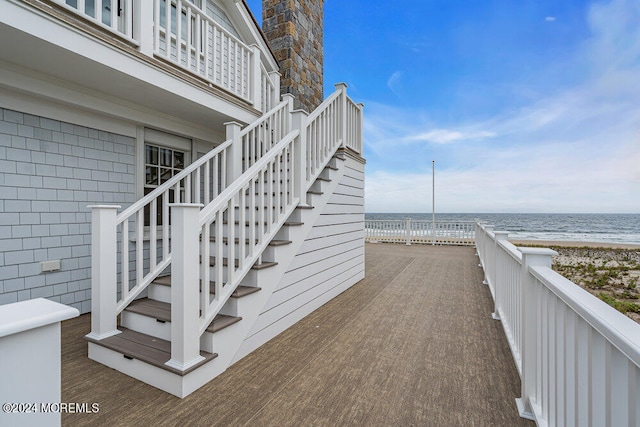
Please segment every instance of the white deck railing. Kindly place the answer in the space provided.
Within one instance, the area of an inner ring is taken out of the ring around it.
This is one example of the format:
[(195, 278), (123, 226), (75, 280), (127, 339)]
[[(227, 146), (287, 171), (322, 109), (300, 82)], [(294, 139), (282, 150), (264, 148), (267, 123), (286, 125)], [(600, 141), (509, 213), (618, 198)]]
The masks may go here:
[(493, 316), (502, 322), (522, 382), (521, 397), (517, 402), (521, 416), (533, 419), (540, 425), (580, 426), (585, 425), (640, 425), (640, 326), (635, 322), (551, 269), (551, 257), (556, 253), (550, 249), (530, 248), (517, 248), (507, 241), (507, 232), (494, 232), (491, 226), (478, 224), (476, 233), (478, 254), (485, 271), (486, 282), (491, 287), (495, 303)]
[(248, 45), (219, 24), (202, 9), (191, 2), (184, 0), (155, 0), (151, 2), (140, 0), (51, 0), (56, 4), (135, 46), (143, 53), (160, 58), (203, 79), (207, 82), (225, 90), (246, 101), (262, 112), (269, 111), (279, 98), (279, 78), (277, 72), (268, 72), (261, 60), (261, 51), (257, 45)]
[(450, 245), (475, 245), (475, 222), (469, 221), (434, 221), (405, 219), (407, 220), (365, 220), (365, 241), (370, 242), (403, 243), (408, 245), (415, 244)]

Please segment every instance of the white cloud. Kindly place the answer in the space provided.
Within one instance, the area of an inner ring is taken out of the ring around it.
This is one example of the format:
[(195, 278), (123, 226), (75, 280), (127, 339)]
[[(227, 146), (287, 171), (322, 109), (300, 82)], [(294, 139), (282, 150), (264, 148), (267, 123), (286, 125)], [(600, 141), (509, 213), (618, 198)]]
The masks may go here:
[(438, 144), (447, 144), (460, 141), (481, 139), (488, 138), (495, 136), (495, 132), (483, 131), (462, 131), (442, 129), (436, 129), (424, 133), (408, 136), (405, 140), (412, 141), (423, 141)]
[(552, 16), (547, 16), (545, 19), (546, 22), (552, 22), (556, 21), (556, 17)]
[(395, 71), (389, 78), (387, 81), (387, 86), (396, 96), (400, 96), (399, 93), (401, 82), (401, 78), (403, 74), (402, 71)]

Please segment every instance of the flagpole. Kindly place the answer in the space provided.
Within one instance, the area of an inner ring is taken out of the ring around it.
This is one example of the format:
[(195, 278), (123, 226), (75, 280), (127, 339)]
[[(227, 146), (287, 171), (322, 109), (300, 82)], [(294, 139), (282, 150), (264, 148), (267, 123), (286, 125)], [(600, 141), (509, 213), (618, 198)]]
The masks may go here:
[(432, 160), (432, 245), (435, 245), (435, 160)]

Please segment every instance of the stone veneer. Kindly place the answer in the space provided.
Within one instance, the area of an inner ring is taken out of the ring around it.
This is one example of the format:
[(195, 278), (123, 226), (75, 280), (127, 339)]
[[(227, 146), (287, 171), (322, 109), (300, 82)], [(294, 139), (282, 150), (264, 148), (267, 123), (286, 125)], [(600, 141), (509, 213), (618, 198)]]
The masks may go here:
[(282, 75), (281, 82), (281, 93), (290, 93), (296, 97), (295, 106), (311, 112), (324, 100), (323, 85), (323, 6), (324, 0), (263, 0), (263, 30), (278, 61)]

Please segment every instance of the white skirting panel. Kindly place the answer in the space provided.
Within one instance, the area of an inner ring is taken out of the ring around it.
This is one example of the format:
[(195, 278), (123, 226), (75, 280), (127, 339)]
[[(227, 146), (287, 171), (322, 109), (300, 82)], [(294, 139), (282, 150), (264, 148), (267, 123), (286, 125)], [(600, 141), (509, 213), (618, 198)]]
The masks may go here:
[(328, 203), (285, 273), (241, 347), (239, 354), (247, 354), (268, 341), (364, 278), (364, 164), (348, 156), (341, 167), (345, 167), (344, 175)]

